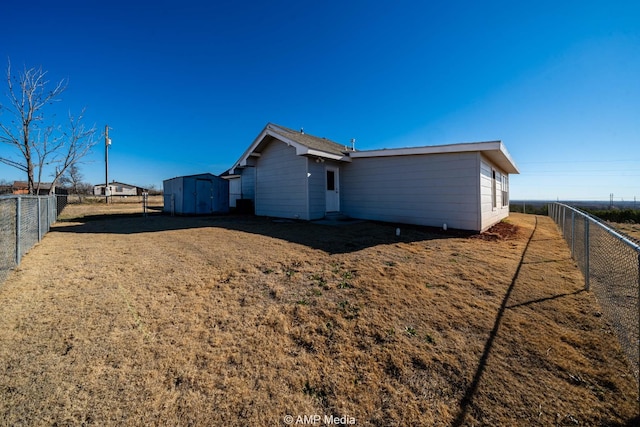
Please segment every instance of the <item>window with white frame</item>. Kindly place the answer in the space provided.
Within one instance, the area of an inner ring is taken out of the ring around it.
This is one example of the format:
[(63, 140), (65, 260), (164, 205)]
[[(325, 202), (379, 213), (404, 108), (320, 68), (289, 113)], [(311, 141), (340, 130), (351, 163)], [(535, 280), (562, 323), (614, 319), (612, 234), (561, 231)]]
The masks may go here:
[(497, 205), (497, 201), (496, 180), (496, 171), (492, 169), (492, 179), (491, 188), (492, 208), (496, 210)]
[(502, 206), (506, 208), (509, 204), (509, 184), (508, 175), (504, 174), (502, 174), (501, 179), (501, 186)]

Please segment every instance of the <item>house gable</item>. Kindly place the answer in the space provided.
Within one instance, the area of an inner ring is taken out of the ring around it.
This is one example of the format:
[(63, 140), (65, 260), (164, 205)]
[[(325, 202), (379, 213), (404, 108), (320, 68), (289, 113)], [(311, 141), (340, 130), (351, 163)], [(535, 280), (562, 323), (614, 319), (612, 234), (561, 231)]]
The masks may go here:
[(348, 148), (325, 138), (320, 138), (312, 135), (306, 134), (302, 131), (298, 132), (288, 128), (269, 123), (262, 131), (229, 171), (229, 173), (233, 174), (237, 173), (236, 168), (240, 168), (252, 165), (252, 161), (258, 158), (262, 155), (262, 151), (274, 138), (294, 148), (297, 156), (309, 156), (337, 161), (349, 162), (351, 161), (348, 155)]
[(310, 219), (308, 213), (308, 189), (306, 177), (307, 171), (307, 158), (298, 156), (295, 148), (281, 141), (271, 140), (262, 150), (261, 156), (257, 161), (255, 169), (255, 215), (297, 219)]

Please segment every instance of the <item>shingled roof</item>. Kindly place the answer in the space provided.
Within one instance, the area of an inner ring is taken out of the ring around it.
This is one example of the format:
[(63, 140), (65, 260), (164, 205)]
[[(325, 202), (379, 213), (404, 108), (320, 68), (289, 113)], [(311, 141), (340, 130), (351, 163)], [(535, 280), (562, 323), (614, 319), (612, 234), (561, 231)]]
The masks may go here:
[(326, 138), (317, 137), (303, 132), (304, 131), (297, 131), (281, 126), (270, 123), (266, 127), (279, 135), (292, 140), (300, 144), (312, 149), (338, 155), (343, 155), (348, 151), (348, 147), (337, 143)]
[(258, 156), (262, 149), (274, 139), (280, 140), (285, 143), (295, 147), (297, 155), (318, 157), (338, 161), (343, 161), (350, 162), (349, 153), (352, 152), (347, 146), (337, 143), (328, 139), (307, 134), (302, 131), (297, 131), (281, 126), (272, 123), (268, 123), (263, 130), (228, 172), (232, 175), (236, 167), (243, 167), (247, 165), (248, 158), (252, 156)]

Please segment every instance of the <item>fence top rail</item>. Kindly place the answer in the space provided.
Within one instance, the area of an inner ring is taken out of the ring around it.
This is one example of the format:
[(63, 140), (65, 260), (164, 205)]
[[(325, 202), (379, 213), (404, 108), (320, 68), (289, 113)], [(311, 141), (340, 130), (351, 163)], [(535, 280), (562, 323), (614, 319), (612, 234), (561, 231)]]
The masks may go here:
[(0, 199), (8, 199), (27, 198), (32, 199), (45, 198), (49, 198), (57, 195), (25, 195), (27, 194), (21, 195), (8, 194), (6, 195), (0, 195)]
[(569, 209), (583, 216), (588, 219), (592, 222), (604, 229), (615, 237), (627, 244), (640, 253), (640, 245), (631, 240), (627, 237), (621, 234), (611, 227), (604, 223), (603, 223), (601, 219), (594, 216), (586, 212), (579, 209), (566, 204), (557, 202), (552, 203)]

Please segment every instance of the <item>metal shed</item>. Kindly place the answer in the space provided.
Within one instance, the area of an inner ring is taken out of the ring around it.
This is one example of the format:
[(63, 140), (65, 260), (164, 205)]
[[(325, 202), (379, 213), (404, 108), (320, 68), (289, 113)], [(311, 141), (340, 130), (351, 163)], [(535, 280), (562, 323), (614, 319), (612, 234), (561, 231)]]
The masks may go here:
[(164, 212), (174, 214), (202, 214), (225, 213), (229, 213), (229, 183), (224, 179), (209, 173), (177, 177), (163, 181), (164, 199)]

